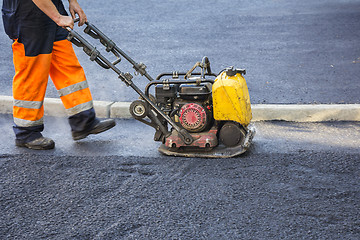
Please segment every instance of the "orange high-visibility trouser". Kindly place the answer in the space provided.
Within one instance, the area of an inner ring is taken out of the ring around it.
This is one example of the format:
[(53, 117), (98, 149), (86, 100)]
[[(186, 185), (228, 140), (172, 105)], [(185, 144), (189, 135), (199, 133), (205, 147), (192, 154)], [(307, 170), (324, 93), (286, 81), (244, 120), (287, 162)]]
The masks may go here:
[(43, 124), (43, 119), (44, 109), (43, 105), (49, 74), (59, 94), (68, 115), (71, 116), (86, 110), (93, 108), (92, 98), (84, 72), (75, 54), (71, 43), (67, 40), (54, 41), (53, 45), (52, 52), (48, 54), (39, 54), (35, 56), (25, 56), (25, 52), (24, 45), (15, 40), (12, 46), (13, 50), (13, 58), (15, 69), (15, 75), (13, 79), (13, 94), (14, 100), (13, 115), (16, 126), (21, 127), (35, 127)]

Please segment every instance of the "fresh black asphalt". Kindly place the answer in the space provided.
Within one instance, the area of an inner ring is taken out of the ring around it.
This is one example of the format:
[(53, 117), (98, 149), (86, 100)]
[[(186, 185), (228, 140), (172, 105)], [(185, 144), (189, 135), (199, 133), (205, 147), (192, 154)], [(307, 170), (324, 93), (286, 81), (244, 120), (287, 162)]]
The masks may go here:
[(169, 157), (128, 157), (116, 156), (102, 157), (48, 156), (29, 154), (0, 156), (0, 193), (1, 223), (0, 234), (3, 239), (253, 239), (359, 239), (360, 235), (359, 205), (360, 189), (359, 154), (316, 152), (304, 152), (288, 154), (248, 154), (240, 158), (223, 160), (219, 159), (189, 159)]
[(360, 239), (359, 209), (360, 189), (360, 151), (359, 147), (360, 123), (308, 123), (262, 122), (254, 123), (257, 131), (252, 148), (244, 155), (229, 159), (198, 159), (162, 156), (157, 150), (159, 143), (152, 140), (154, 129), (134, 120), (117, 120), (117, 126), (110, 131), (75, 142), (71, 138), (70, 129), (65, 118), (46, 117), (44, 135), (55, 139), (56, 149), (47, 151), (38, 151), (14, 147), (10, 115), (0, 115), (2, 130), (0, 145), (0, 239), (215, 239)]

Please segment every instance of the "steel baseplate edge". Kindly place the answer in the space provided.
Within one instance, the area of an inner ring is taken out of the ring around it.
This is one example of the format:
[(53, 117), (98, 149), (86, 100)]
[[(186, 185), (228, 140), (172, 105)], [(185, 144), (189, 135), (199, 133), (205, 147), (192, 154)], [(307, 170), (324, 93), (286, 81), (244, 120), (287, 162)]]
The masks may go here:
[(176, 149), (169, 148), (162, 144), (158, 149), (159, 152), (165, 155), (170, 156), (190, 157), (211, 158), (230, 158), (241, 155), (247, 151), (251, 145), (253, 139), (256, 133), (255, 127), (251, 123), (248, 127), (247, 133), (244, 140), (243, 144), (233, 147), (226, 147), (222, 144), (210, 150), (188, 149), (185, 150), (180, 148)]

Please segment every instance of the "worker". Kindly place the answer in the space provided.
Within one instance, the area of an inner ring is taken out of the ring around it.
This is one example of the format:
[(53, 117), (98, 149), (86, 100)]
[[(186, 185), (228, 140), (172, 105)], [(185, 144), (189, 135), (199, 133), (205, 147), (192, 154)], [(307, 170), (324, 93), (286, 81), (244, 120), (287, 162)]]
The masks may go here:
[(68, 15), (61, 0), (3, 0), (2, 13), (5, 32), (13, 41), (12, 45), (15, 74), (13, 80), (13, 94), (14, 102), (13, 109), (15, 140), (15, 146), (41, 150), (54, 148), (55, 144), (53, 140), (42, 136), (41, 132), (44, 128), (43, 119), (44, 109), (43, 105), (48, 79), (50, 75), (67, 113), (73, 139), (78, 140), (85, 138), (90, 134), (97, 134), (115, 126), (115, 121), (111, 119), (101, 120), (97, 118), (94, 110), (92, 98), (83, 69), (79, 63), (70, 42), (66, 40), (67, 34), (66, 27), (73, 28), (75, 15), (79, 17), (79, 27), (87, 21), (86, 15), (76, 0), (69, 0), (69, 9), (71, 16)]

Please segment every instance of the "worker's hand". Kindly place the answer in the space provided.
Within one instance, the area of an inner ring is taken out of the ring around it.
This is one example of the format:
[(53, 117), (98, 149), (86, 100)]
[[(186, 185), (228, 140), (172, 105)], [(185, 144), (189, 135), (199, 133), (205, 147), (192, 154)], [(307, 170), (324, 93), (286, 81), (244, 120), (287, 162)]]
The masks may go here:
[[(73, 29), (74, 23), (74, 21), (72, 17), (63, 15), (60, 14), (56, 7), (51, 0), (32, 0), (37, 7), (42, 11), (49, 17), (58, 25), (65, 28), (69, 26), (72, 30)], [(74, 0), (70, 0), (68, 1), (72, 1)], [(76, 0), (75, 1), (77, 4)], [(86, 15), (85, 18), (86, 20)]]
[(57, 25), (64, 28), (69, 27), (72, 29), (73, 29), (74, 25), (74, 20), (71, 18), (73, 17), (61, 15), (60, 16), (56, 22)]
[(82, 26), (86, 21), (87, 23), (87, 18), (84, 12), (78, 3), (77, 0), (69, 0), (69, 10), (71, 15), (74, 20), (76, 16), (75, 17), (76, 13), (78, 15), (80, 20), (79, 21), (78, 26)]

